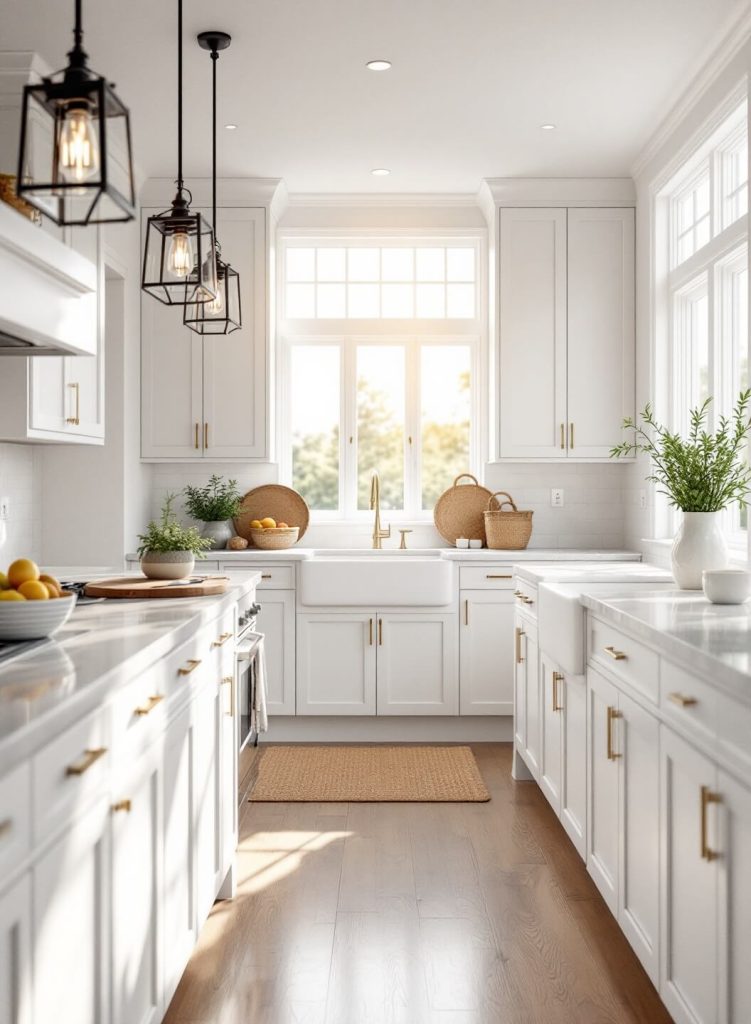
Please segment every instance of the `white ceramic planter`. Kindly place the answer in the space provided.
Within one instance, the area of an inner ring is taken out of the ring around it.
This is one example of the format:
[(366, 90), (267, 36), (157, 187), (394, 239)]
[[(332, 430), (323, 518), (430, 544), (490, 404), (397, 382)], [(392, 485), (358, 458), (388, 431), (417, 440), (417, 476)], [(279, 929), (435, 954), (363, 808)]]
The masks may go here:
[(673, 576), (681, 589), (696, 590), (702, 589), (702, 571), (724, 569), (728, 564), (728, 549), (720, 527), (720, 512), (684, 512), (682, 523), (676, 536), (671, 555)]
[(182, 579), (189, 576), (193, 573), (195, 562), (193, 553), (189, 551), (175, 551), (171, 552), (146, 552), (142, 557), (140, 563), (142, 572), (150, 579), (163, 580), (169, 580)]

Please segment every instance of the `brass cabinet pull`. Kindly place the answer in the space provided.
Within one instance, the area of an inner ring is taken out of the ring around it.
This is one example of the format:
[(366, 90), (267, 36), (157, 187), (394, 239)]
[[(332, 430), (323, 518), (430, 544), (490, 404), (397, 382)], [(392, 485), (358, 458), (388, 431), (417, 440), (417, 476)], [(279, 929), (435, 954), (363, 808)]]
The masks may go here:
[(555, 670), (552, 674), (553, 689), (552, 694), (552, 710), (555, 712), (559, 712), (563, 710), (563, 705), (561, 704), (559, 699), (558, 684), (563, 682), (564, 678), (563, 674)]
[(611, 645), (604, 648), (605, 652), (612, 658), (617, 661), (623, 660), (627, 660), (627, 655), (623, 652), (616, 649)]
[(694, 706), (699, 703), (695, 697), (685, 696), (679, 692), (668, 693), (668, 699), (673, 703), (680, 707), (689, 707)]
[(123, 799), (118, 801), (112, 805), (112, 812), (122, 812), (129, 813), (132, 809), (132, 801), (129, 799)]
[(178, 676), (187, 676), (197, 669), (197, 668), (201, 663), (201, 659), (189, 659), (184, 666), (181, 666), (178, 670)]
[(486, 579), (511, 579), (514, 577), (510, 574), (506, 575), (507, 574), (486, 574)]
[(710, 862), (719, 858), (720, 854), (710, 848), (708, 844), (707, 833), (708, 805), (712, 803), (718, 804), (722, 802), (722, 797), (717, 793), (712, 792), (709, 787), (702, 785), (700, 792), (700, 802), (701, 858)]
[(204, 449), (209, 449), (208, 432), (208, 422), (204, 422)]
[(75, 412), (74, 416), (65, 418), (67, 423), (73, 425), (80, 425), (80, 386), (78, 382), (68, 383), (68, 387), (74, 389), (75, 395)]
[(262, 580), (268, 580), (272, 579), (272, 574), (268, 573), (270, 574), (262, 574), (261, 577)]
[(369, 618), (369, 646), (373, 646), (373, 618)]
[(572, 451), (574, 448), (574, 424), (572, 421), (569, 425), (569, 447)]
[(515, 634), (516, 643), (515, 648), (516, 663), (521, 664), (524, 659), (521, 652), (521, 638), (526, 635), (524, 630), (520, 627), (516, 627)]
[(224, 645), (228, 640), (235, 635), (231, 632), (223, 632), (217, 639), (212, 642), (212, 647), (220, 647)]
[(87, 749), (78, 761), (66, 767), (66, 776), (81, 776), (98, 760), (107, 752), (107, 748), (97, 748)]
[(0, 839), (10, 834), (12, 830), (13, 820), (9, 818), (0, 821)]
[(560, 425), (560, 449), (565, 451), (565, 427), (562, 422)]
[(235, 701), (234, 676), (226, 676), (221, 679), (220, 685), (230, 685), (230, 711), (226, 713), (228, 717), (235, 717)]
[(530, 598), (525, 595), (522, 595), (522, 600), (524, 604), (529, 605), (533, 605), (534, 603), (533, 599)]
[(383, 622), (380, 617), (378, 620), (378, 643), (381, 647), (383, 643)]
[(194, 426), (195, 426), (194, 439), (194, 444), (195, 450), (199, 450), (200, 445), (199, 444), (199, 424), (197, 421)]
[(467, 598), (465, 601), (465, 626), (469, 626), (469, 601)]
[(153, 695), (142, 705), (135, 708), (134, 714), (140, 716), (146, 716), (164, 699), (164, 695)]
[(613, 761), (622, 756), (615, 751), (613, 743), (613, 731), (612, 729), (613, 721), (621, 717), (621, 713), (614, 706), (607, 706), (607, 759)]

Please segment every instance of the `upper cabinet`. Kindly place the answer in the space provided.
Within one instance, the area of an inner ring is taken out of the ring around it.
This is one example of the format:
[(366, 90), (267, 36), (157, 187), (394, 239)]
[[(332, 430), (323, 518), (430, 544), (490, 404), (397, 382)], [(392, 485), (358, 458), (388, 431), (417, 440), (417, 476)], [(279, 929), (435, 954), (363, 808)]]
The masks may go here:
[[(150, 460), (231, 460), (264, 459), (268, 457), (267, 392), (266, 271), (267, 243), (266, 209), (250, 207), (221, 207), (217, 212), (217, 233), (222, 245), (223, 256), (240, 274), (242, 327), (230, 334), (202, 337), (183, 325), (182, 307), (166, 306), (147, 295), (142, 295), (142, 458)], [(144, 209), (144, 218), (157, 211)], [(201, 211), (210, 218), (210, 210)]]
[(634, 412), (635, 341), (634, 334), (634, 212), (633, 208), (504, 208), (500, 209), (499, 280), (500, 457), (512, 459), (608, 459), (610, 449), (622, 440), (621, 420)]

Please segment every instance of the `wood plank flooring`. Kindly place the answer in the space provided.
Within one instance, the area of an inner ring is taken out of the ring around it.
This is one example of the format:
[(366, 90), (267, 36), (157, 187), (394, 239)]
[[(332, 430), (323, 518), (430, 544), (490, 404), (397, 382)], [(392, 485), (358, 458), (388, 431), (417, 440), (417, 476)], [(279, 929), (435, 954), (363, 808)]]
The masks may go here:
[(669, 1015), (592, 883), (582, 863), (535, 783), (514, 783), (510, 776), (511, 748), (507, 743), (472, 746), (493, 800), (485, 804), (243, 804), (238, 858), (239, 890), (236, 900), (215, 905), (167, 1014), (165, 1024), (671, 1024)]

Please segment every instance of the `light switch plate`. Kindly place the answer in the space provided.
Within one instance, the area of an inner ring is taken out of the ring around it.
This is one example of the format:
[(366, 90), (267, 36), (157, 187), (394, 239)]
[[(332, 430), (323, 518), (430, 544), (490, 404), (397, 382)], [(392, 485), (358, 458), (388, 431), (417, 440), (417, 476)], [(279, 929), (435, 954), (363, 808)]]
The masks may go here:
[(560, 488), (551, 488), (551, 506), (559, 508), (564, 506), (564, 491)]

